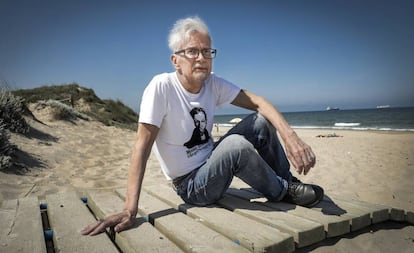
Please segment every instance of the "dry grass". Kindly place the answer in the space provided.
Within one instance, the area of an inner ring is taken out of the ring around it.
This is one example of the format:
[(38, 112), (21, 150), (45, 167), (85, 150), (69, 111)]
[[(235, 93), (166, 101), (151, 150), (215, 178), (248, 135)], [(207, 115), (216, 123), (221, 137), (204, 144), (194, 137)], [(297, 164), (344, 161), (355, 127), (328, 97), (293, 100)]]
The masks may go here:
[(31, 129), (23, 117), (24, 107), (23, 100), (19, 97), (14, 95), (5, 88), (1, 88), (0, 91), (0, 170), (10, 167), (13, 163), (13, 159), (12, 157), (17, 147), (9, 141), (9, 135), (8, 131), (19, 133), (27, 133)]

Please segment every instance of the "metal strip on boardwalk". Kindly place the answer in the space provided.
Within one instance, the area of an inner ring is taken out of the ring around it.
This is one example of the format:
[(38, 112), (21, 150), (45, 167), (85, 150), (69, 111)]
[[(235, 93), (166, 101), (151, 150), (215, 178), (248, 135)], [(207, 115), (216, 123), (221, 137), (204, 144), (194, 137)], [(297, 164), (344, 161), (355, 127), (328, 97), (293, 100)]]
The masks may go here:
[[(126, 253), (129, 252), (167, 252), (171, 253), (178, 252), (183, 252), (178, 247), (156, 229), (142, 217), (137, 216), (136, 222), (132, 228), (114, 235), (115, 242), (122, 251)], [(115, 213), (122, 211), (124, 203), (116, 193), (112, 191), (96, 191), (90, 190), (86, 192), (87, 202), (90, 208), (98, 218), (103, 218)]]
[(46, 252), (46, 248), (41, 217), (39, 203), (37, 197), (28, 197), (26, 198), (10, 200), (4, 200), (0, 209), (0, 252), (6, 252), (10, 253), (17, 252), (31, 252), (35, 253)]
[(252, 252), (293, 252), (295, 248), (293, 237), (277, 229), (263, 224), (215, 205), (211, 205), (207, 207), (199, 207), (187, 204), (183, 201), (171, 187), (164, 185), (152, 185), (143, 189), (177, 209), (182, 211), (232, 240), (239, 243)]
[[(141, 215), (147, 215), (151, 223), (159, 230), (186, 252), (204, 252), (208, 253), (213, 252), (223, 252), (227, 253), (234, 252), (249, 252), (248, 250), (230, 240), (219, 233), (205, 226), (201, 223), (178, 211), (156, 197), (149, 195), (146, 191), (141, 191), (139, 203), (139, 211)], [(125, 198), (124, 190), (116, 192)]]
[(86, 225), (96, 221), (78, 195), (74, 192), (66, 192), (46, 196), (49, 221), (53, 230), (54, 242), (55, 248), (57, 252), (97, 252), (101, 253), (108, 252), (119, 252), (108, 236), (104, 233), (98, 235), (93, 237), (89, 236), (84, 236), (80, 234), (80, 230)]

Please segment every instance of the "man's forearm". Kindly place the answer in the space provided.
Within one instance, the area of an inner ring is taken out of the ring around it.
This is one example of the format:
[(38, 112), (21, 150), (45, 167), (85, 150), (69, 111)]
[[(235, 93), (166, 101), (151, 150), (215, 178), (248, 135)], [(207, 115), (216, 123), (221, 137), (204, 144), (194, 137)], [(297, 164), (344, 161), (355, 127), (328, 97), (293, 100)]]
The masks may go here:
[(154, 126), (146, 124), (140, 124), (137, 133), (137, 140), (134, 147), (132, 154), (128, 175), (127, 184), (127, 193), (124, 210), (127, 210), (134, 216), (138, 213), (138, 204), (147, 162), (148, 161), (153, 143), (158, 132), (158, 128)]
[[(137, 155), (133, 154), (131, 161), (131, 164), (129, 170), (127, 182), (127, 189), (126, 200), (124, 209), (129, 211), (133, 217), (137, 215), (138, 209), (138, 204), (140, 193), (145, 172), (146, 166), (143, 160), (147, 160)], [(134, 154), (136, 151), (134, 149)]]

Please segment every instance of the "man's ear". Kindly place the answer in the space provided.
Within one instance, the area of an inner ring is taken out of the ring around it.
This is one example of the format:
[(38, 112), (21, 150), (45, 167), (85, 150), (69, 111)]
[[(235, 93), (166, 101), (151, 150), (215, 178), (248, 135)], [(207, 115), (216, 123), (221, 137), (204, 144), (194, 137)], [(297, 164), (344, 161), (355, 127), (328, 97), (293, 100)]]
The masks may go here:
[(172, 63), (176, 70), (180, 69), (178, 62), (178, 58), (176, 54), (172, 54), (170, 58)]

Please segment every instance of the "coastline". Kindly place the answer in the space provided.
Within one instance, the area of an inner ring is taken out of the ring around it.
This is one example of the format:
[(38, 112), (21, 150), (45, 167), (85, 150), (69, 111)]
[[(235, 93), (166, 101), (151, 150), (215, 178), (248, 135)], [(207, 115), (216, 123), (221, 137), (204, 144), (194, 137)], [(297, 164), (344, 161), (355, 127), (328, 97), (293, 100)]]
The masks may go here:
[[(293, 128), (300, 129), (324, 129), (336, 131), (341, 130), (382, 131), (414, 131), (414, 107), (390, 107), (392, 108), (380, 109), (373, 109), (375, 108), (365, 109), (333, 110), (329, 111), (314, 111), (292, 112), (282, 112), (283, 115), (288, 122)], [(235, 118), (243, 118), (250, 114), (248, 112), (243, 114), (238, 114), (216, 115), (214, 118), (214, 123), (231, 126), (230, 121)]]
[[(347, 127), (332, 127), (310, 126), (290, 126), (295, 130), (308, 130), (339, 131), (350, 131), (371, 132), (383, 132), (387, 133), (390, 132), (390, 133), (394, 132), (403, 133), (405, 132), (410, 133), (414, 133), (414, 129), (402, 129), (396, 128), (398, 129), (388, 128), (360, 128), (356, 127), (350, 128), (352, 127), (345, 128)], [(218, 128), (228, 129), (232, 128), (236, 124), (224, 123), (215, 123), (220, 127)]]

